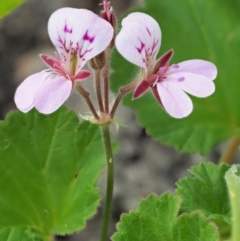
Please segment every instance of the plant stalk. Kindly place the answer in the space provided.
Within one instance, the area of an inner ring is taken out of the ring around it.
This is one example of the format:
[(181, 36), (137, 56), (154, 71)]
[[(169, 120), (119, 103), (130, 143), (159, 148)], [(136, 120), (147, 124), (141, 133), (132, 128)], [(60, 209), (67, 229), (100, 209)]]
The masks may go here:
[(96, 87), (97, 101), (98, 99), (99, 108), (100, 112), (103, 112), (104, 111), (103, 102), (101, 90), (101, 71), (99, 70), (95, 70), (95, 79)]
[(111, 118), (113, 118), (113, 117), (120, 102), (123, 96), (134, 89), (136, 87), (137, 83), (137, 78), (136, 80), (125, 86), (120, 88), (119, 92), (116, 98), (110, 113)]
[(105, 109), (105, 113), (109, 113), (109, 87), (108, 72), (108, 66), (106, 65), (103, 70), (102, 73), (103, 73), (102, 77), (103, 75), (104, 85), (104, 101)]
[(104, 212), (103, 217), (103, 221), (100, 241), (106, 241), (108, 236), (108, 232), (110, 219), (111, 215), (112, 199), (113, 195), (114, 179), (114, 169), (113, 156), (111, 142), (109, 128), (108, 124), (107, 126), (103, 126), (101, 127), (104, 145), (106, 157), (107, 165), (107, 183), (106, 194)]
[(227, 146), (220, 159), (219, 163), (223, 163), (232, 164), (233, 160), (234, 157), (239, 147), (240, 143), (240, 138), (236, 137), (232, 137), (234, 138), (231, 138)]
[(109, 114), (109, 63), (111, 48), (108, 47), (105, 51), (105, 64), (102, 70), (101, 71), (104, 83), (104, 101), (105, 113)]
[(81, 95), (82, 95), (86, 102), (88, 106), (96, 120), (100, 120), (100, 119), (94, 107), (90, 98), (89, 97), (89, 92), (86, 90), (84, 88), (79, 82), (76, 86), (76, 88)]

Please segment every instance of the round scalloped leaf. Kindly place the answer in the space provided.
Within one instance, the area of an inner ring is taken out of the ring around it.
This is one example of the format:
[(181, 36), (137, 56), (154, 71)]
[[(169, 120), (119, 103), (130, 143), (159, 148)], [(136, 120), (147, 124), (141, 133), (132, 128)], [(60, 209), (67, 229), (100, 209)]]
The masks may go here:
[(198, 166), (195, 166), (190, 169), (190, 173), (192, 173), (195, 177), (188, 177), (181, 179), (176, 183), (177, 187), (176, 193), (180, 195), (183, 200), (181, 208), (181, 211), (189, 213), (191, 212), (200, 210), (206, 217), (214, 222), (219, 228), (222, 237), (229, 237), (230, 233), (231, 216), (230, 215), (230, 205), (227, 186), (224, 177), (230, 166), (224, 164), (219, 167), (212, 163), (203, 163)]
[(105, 162), (104, 154), (99, 127), (86, 122), (79, 123), (79, 119), (75, 113), (63, 107), (51, 115), (43, 115), (34, 110), (26, 114), (19, 112), (10, 113), (5, 121), (0, 122), (0, 210), (0, 226), (4, 227), (15, 226), (22, 226), (35, 229), (47, 236), (51, 233), (62, 234), (71, 233), (79, 230), (84, 227), (87, 219), (94, 215), (99, 204), (100, 198), (97, 187), (95, 185), (96, 181), (100, 175)]
[[(187, 0), (161, 0), (155, 1), (149, 0), (145, 0), (146, 8), (138, 10), (146, 12), (157, 20), (161, 27), (163, 40), (160, 51), (161, 55), (170, 49), (174, 49), (174, 56), (171, 63), (177, 63), (191, 59), (203, 59), (211, 61), (218, 67), (218, 75), (215, 81), (216, 87), (216, 91), (212, 96), (202, 99), (192, 97), (194, 105), (194, 110), (187, 118), (179, 119), (174, 119), (167, 114), (154, 99), (150, 92), (138, 99), (132, 101), (130, 94), (124, 100), (124, 104), (136, 110), (137, 117), (139, 121), (155, 139), (159, 140), (168, 145), (174, 146), (182, 152), (199, 152), (203, 154), (207, 153), (216, 145), (222, 141), (236, 135), (239, 136), (240, 118), (239, 104), (240, 100), (239, 90), (240, 62), (240, 27), (239, 29), (240, 21), (239, 15), (240, 9), (240, 4), (236, 1), (203, 0), (199, 1)], [(135, 77), (139, 70), (122, 58), (115, 52), (112, 61), (112, 65), (114, 72), (111, 78), (113, 91), (117, 92), (120, 87), (129, 83)]]
[(180, 196), (167, 193), (161, 196), (149, 195), (145, 200), (141, 201), (136, 211), (132, 211), (128, 214), (122, 215), (120, 223), (118, 223), (117, 228), (118, 231), (113, 235), (112, 240), (115, 241), (162, 241), (160, 240), (169, 241), (190, 241), (194, 240), (203, 241), (218, 241), (218, 232), (216, 226), (213, 224), (208, 222), (206, 218), (200, 213), (184, 214), (178, 217), (177, 216), (181, 202)]

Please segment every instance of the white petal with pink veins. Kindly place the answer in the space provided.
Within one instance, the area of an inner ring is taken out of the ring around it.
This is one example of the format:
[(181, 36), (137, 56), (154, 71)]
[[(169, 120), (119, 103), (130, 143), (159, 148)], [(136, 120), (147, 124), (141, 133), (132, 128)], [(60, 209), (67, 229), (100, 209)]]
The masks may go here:
[(217, 70), (216, 66), (212, 63), (208, 61), (197, 59), (193, 59), (195, 60), (188, 60), (174, 65), (169, 69), (168, 73), (187, 72), (205, 76), (206, 77), (211, 80), (213, 80), (216, 78), (217, 74)]
[(194, 96), (199, 97), (206, 97), (214, 93), (215, 89), (215, 85), (213, 81), (202, 75), (194, 74), (192, 73), (181, 72), (177, 73), (171, 74), (166, 77), (166, 81), (170, 82), (176, 86), (176, 87), (181, 89)]
[(14, 100), (17, 106), (17, 108), (26, 113), (27, 112), (34, 107), (33, 100), (34, 96), (36, 92), (40, 87), (46, 79), (46, 73), (44, 73), (40, 72), (42, 73), (37, 73), (30, 76), (23, 81), (17, 89), (15, 95)]
[(116, 38), (115, 44), (117, 49), (120, 53), (125, 58), (132, 63), (140, 67), (150, 69), (154, 67), (156, 59), (156, 56), (159, 50), (161, 42), (161, 31), (159, 26), (157, 22), (153, 18), (146, 14), (142, 13), (132, 13), (122, 20), (122, 28)]
[(184, 91), (177, 87), (173, 84), (169, 82), (165, 81), (157, 84), (157, 89), (162, 103), (164, 108), (169, 114), (170, 115), (175, 118), (182, 118), (187, 116), (191, 113), (193, 109), (193, 105), (191, 100), (190, 98)]
[(44, 114), (49, 114), (55, 111), (67, 100), (71, 93), (72, 87), (72, 82), (62, 76), (58, 76), (51, 79), (49, 78), (45, 81), (43, 85), (39, 88), (34, 97), (34, 105), (38, 111)]
[(109, 44), (112, 39), (113, 35), (113, 29), (110, 23), (103, 19), (99, 17), (91, 11), (85, 9), (63, 8), (53, 13), (49, 19), (48, 28), (49, 35), (53, 43), (56, 47), (60, 56), (62, 61), (66, 61), (66, 68), (70, 68), (69, 64), (71, 60), (71, 54), (76, 51), (78, 60), (77, 64), (77, 68), (80, 70), (87, 61), (103, 51)]
[(125, 27), (128, 23), (132, 22), (136, 22), (140, 24), (146, 28), (147, 28), (150, 33), (156, 37), (156, 38), (161, 39), (161, 31), (159, 25), (156, 20), (147, 14), (140, 12), (134, 12), (130, 14), (122, 20), (122, 27)]

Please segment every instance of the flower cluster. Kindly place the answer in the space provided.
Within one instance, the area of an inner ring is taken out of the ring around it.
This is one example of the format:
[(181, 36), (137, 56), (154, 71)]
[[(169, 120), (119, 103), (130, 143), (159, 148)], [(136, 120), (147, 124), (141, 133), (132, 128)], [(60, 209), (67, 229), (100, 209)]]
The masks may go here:
[[(15, 95), (15, 102), (18, 108), (23, 112), (27, 112), (34, 107), (40, 112), (46, 114), (52, 113), (60, 107), (68, 98), (75, 84), (87, 79), (91, 75), (91, 71), (82, 69), (88, 61), (101, 61), (99, 69), (108, 68), (105, 63), (110, 62), (104, 58), (109, 58), (109, 54), (106, 54), (106, 48), (110, 49), (115, 45), (120, 54), (130, 62), (140, 67), (140, 73), (136, 81), (134, 81), (126, 91), (122, 91), (116, 100), (111, 112), (111, 117), (113, 117), (116, 107), (124, 94), (129, 91), (133, 91), (133, 99), (139, 98), (150, 89), (154, 96), (161, 106), (174, 118), (182, 118), (187, 116), (193, 111), (193, 105), (191, 100), (187, 93), (200, 98), (210, 96), (215, 90), (215, 86), (213, 81), (216, 77), (217, 73), (216, 67), (213, 63), (203, 60), (196, 59), (184, 61), (176, 64), (170, 65), (170, 61), (173, 55), (173, 50), (169, 51), (157, 60), (157, 56), (161, 45), (161, 31), (157, 22), (150, 16), (146, 14), (137, 12), (128, 15), (122, 22), (122, 28), (115, 38), (116, 28), (116, 18), (113, 10), (110, 6), (109, 2), (103, 1), (103, 10), (100, 17), (88, 10), (84, 9), (62, 8), (53, 13), (49, 20), (48, 27), (49, 36), (57, 51), (56, 58), (45, 55), (40, 56), (49, 68), (39, 73), (29, 76), (18, 88)], [(98, 84), (98, 97), (101, 112), (104, 112), (102, 101), (100, 84)], [(87, 92), (81, 87), (80, 92), (90, 104)], [(99, 118), (97, 113), (91, 109), (97, 120)], [(105, 82), (106, 87), (105, 92), (108, 86)], [(108, 113), (108, 106), (106, 109)]]

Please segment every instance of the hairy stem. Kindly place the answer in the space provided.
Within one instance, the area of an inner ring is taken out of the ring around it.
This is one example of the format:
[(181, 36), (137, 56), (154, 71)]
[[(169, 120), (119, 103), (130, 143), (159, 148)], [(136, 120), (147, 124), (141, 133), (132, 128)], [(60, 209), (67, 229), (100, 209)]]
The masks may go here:
[(113, 117), (120, 102), (122, 98), (125, 94), (124, 92), (120, 92), (117, 96), (115, 100), (114, 104), (110, 113), (111, 118), (113, 118)]
[(220, 159), (219, 163), (223, 163), (232, 164), (233, 159), (239, 147), (240, 143), (240, 138), (236, 137), (232, 137), (234, 138), (231, 138), (227, 146)]
[(76, 88), (81, 95), (82, 95), (86, 102), (89, 108), (96, 120), (100, 120), (100, 119), (94, 107), (90, 98), (89, 97), (89, 92), (85, 90), (83, 86), (79, 83), (76, 86)]
[(109, 46), (105, 51), (105, 64), (103, 68), (101, 74), (102, 72), (102, 76), (104, 81), (104, 107), (105, 113), (109, 114), (109, 61), (111, 49)]
[(134, 81), (130, 83), (131, 84), (125, 86), (121, 88), (120, 89), (120, 90), (116, 98), (110, 113), (111, 118), (113, 118), (113, 117), (120, 102), (123, 96), (134, 89), (135, 88), (137, 84), (137, 80)]
[(102, 96), (101, 91), (101, 71), (99, 70), (95, 70), (95, 76), (96, 90), (97, 98), (99, 106), (100, 113), (101, 112), (103, 112), (104, 111), (103, 104)]
[(108, 71), (108, 63), (106, 63), (102, 71), (102, 74), (104, 82), (104, 101), (105, 113), (109, 113), (109, 86)]
[(110, 219), (111, 215), (112, 199), (113, 194), (114, 178), (114, 169), (113, 156), (111, 142), (109, 130), (109, 126), (102, 126), (101, 129), (102, 129), (102, 133), (105, 151), (107, 164), (107, 183), (106, 194), (104, 212), (102, 229), (100, 241), (106, 241), (108, 236), (108, 232)]

